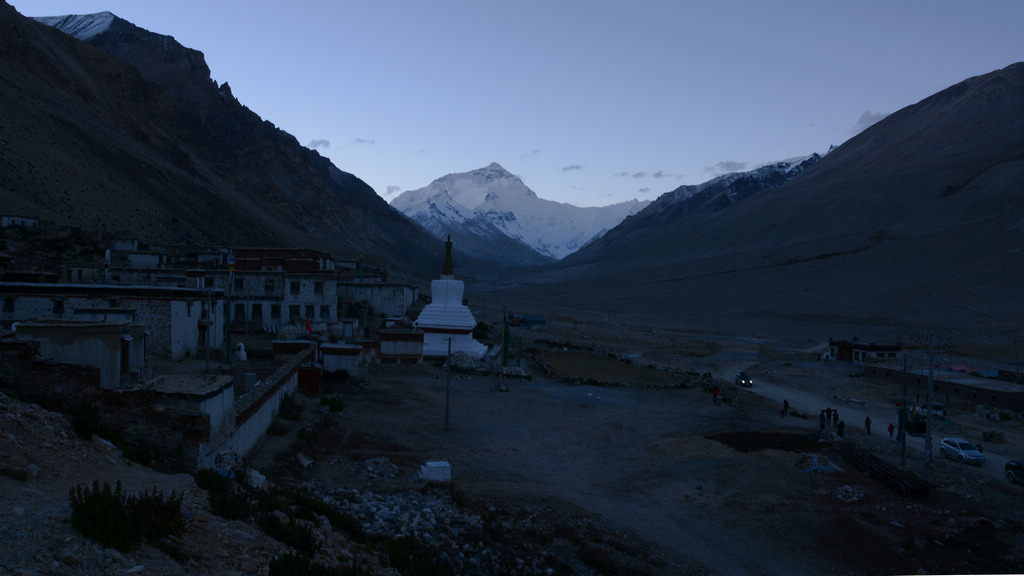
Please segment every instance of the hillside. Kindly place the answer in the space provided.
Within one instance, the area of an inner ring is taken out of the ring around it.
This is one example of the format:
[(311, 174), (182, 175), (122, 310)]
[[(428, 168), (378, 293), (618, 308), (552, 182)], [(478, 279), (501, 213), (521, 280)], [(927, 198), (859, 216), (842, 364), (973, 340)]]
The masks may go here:
[(215, 84), (201, 52), (181, 46), (170, 37), (152, 33), (107, 13), (48, 22), (85, 35), (87, 43), (17, 13), (9, 4), (0, 6), (0, 190), (4, 213), (19, 214), (152, 243), (241, 246), (302, 246), (344, 254), (373, 254), (391, 259), (394, 269), (423, 272), (444, 252), (440, 241), (391, 208), (359, 178), (340, 169), (240, 103), (231, 93), (228, 83)]
[(837, 148), (787, 184), (740, 201), (726, 210), (656, 220), (624, 237), (614, 231), (554, 268), (534, 276), (532, 284), (503, 294), (511, 302), (546, 303), (549, 309), (599, 316), (617, 314), (660, 325), (715, 326), (744, 333), (770, 333), (798, 324), (797, 332), (896, 339), (925, 339), (930, 332), (951, 343), (967, 338), (998, 339), (1005, 345), (1021, 332), (1024, 306), (1017, 293), (1024, 278), (1024, 81), (1024, 63), (969, 79), (893, 114)]

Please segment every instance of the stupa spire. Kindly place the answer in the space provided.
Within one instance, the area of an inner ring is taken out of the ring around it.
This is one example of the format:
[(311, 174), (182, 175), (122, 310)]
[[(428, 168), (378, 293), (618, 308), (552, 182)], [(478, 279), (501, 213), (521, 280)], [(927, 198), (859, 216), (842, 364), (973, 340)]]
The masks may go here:
[(441, 277), (443, 279), (454, 279), (454, 274), (452, 260), (452, 243), (450, 239), (450, 235), (449, 233), (445, 245), (445, 257)]

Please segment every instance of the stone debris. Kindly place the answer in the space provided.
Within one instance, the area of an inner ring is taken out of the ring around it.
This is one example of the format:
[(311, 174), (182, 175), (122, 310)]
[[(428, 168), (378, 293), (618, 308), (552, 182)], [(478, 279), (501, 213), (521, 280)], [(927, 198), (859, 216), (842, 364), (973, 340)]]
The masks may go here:
[(805, 474), (818, 473), (826, 473), (828, 474), (842, 472), (842, 468), (833, 463), (825, 457), (813, 454), (802, 456), (797, 462), (797, 466), (801, 468)]
[(862, 492), (848, 485), (844, 485), (839, 487), (833, 492), (833, 496), (837, 499), (845, 503), (852, 503), (861, 500), (864, 496)]

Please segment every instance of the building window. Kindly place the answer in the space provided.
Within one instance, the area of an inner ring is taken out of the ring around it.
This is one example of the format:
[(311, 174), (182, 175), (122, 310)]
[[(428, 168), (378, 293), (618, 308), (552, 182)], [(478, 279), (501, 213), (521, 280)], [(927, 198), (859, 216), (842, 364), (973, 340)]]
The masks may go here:
[(279, 320), (281, 313), (280, 304), (271, 304), (270, 314), (272, 320)]
[(3, 301), (3, 313), (14, 313), (14, 297), (6, 297)]
[(235, 309), (234, 320), (245, 320), (245, 303), (235, 303)]
[(263, 303), (255, 303), (252, 307), (252, 317), (255, 321), (255, 319), (262, 319), (263, 315)]
[(53, 301), (53, 305), (52, 314), (56, 317), (63, 316), (65, 311), (64, 307), (64, 303), (63, 299), (57, 299)]
[(313, 319), (314, 315), (314, 306), (310, 305), (306, 305), (305, 308), (305, 318), (308, 319)]
[(300, 283), (297, 281), (294, 281), (290, 282), (290, 292), (292, 295), (296, 295), (300, 294)]
[(272, 279), (266, 279), (265, 282), (265, 289), (264, 287), (265, 294), (272, 294), (274, 291), (274, 280)]
[(320, 316), (322, 320), (329, 320), (330, 318), (330, 310), (329, 306), (323, 305), (325, 306), (321, 306), (321, 309)]
[(314, 285), (314, 293), (318, 295), (322, 295), (323, 293), (323, 282), (315, 282)]
[(298, 318), (300, 314), (300, 305), (289, 305), (288, 312), (289, 310), (289, 319)]

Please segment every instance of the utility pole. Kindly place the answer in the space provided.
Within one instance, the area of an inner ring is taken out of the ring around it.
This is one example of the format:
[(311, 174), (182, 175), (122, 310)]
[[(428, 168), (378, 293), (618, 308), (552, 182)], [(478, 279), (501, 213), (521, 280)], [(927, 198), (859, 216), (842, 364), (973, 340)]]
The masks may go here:
[(926, 417), (925, 450), (925, 473), (924, 478), (926, 481), (930, 480), (930, 466), (932, 459), (932, 440), (931, 436), (932, 404), (931, 399), (933, 387), (934, 356), (933, 341), (934, 337), (931, 336), (929, 342), (929, 365), (928, 388), (926, 397), (927, 409), (925, 412)]
[(906, 462), (906, 434), (907, 408), (906, 404), (907, 400), (907, 387), (909, 378), (907, 353), (904, 351), (903, 357), (904, 363), (904, 375), (903, 390), (898, 415), (898, 438), (900, 446), (901, 462), (901, 468), (905, 468)]
[(609, 354), (609, 344), (610, 322), (610, 315), (606, 311), (606, 346), (605, 355), (608, 356)]
[(448, 336), (448, 365), (445, 400), (445, 414), (444, 431), (447, 432), (449, 428), (449, 418), (450, 396), (450, 386), (452, 366), (451, 349), (452, 337)]

